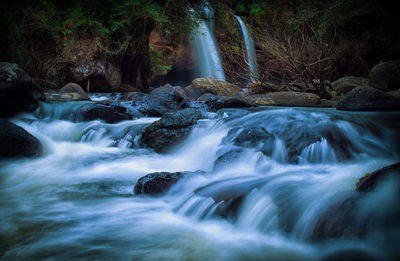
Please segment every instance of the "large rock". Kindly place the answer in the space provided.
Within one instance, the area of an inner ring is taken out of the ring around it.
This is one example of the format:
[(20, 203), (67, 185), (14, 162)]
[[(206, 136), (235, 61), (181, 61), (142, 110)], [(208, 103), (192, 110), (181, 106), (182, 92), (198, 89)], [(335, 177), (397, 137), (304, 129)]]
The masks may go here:
[(392, 91), (400, 89), (400, 60), (395, 61), (390, 61), (378, 64), (371, 69), (369, 73), (370, 82), (370, 86), (379, 89), (383, 91)]
[(191, 108), (186, 108), (175, 113), (171, 112), (166, 114), (158, 121), (154, 122), (143, 131), (142, 136), (142, 141), (146, 147), (153, 148), (156, 152), (160, 153), (164, 153), (172, 146), (181, 140), (190, 133), (191, 126), (197, 122), (197, 120), (202, 118), (202, 113), (198, 110)]
[(192, 84), (186, 87), (185, 91), (189, 97), (195, 100), (199, 98), (202, 94), (209, 93), (224, 96), (232, 96), (240, 93), (242, 90), (241, 88), (233, 84), (212, 78), (197, 78), (192, 81)]
[(356, 185), (356, 191), (364, 192), (373, 190), (378, 182), (382, 180), (386, 177), (394, 174), (399, 175), (400, 173), (400, 162), (398, 162), (398, 163), (384, 167), (364, 176), (359, 179)]
[(126, 111), (126, 108), (121, 106), (115, 105), (108, 105), (97, 103), (92, 103), (83, 106), (76, 112), (77, 116), (76, 119), (80, 121), (102, 120), (108, 123), (115, 123), (120, 121), (133, 119)]
[(39, 85), (34, 82), (30, 76), (16, 65), (11, 63), (1, 62), (0, 65), (0, 117), (8, 117), (21, 112), (29, 112), (35, 110), (38, 106), (40, 100), (44, 100), (45, 98), (44, 94)]
[(68, 43), (62, 51), (63, 58), (65, 61), (66, 66), (62, 70), (64, 74), (65, 81), (78, 83), (90, 92), (114, 92), (118, 91), (121, 84), (122, 77), (118, 64), (108, 60), (103, 59), (98, 46), (95, 40), (89, 39), (81, 39), (72, 43)]
[(154, 89), (150, 94), (134, 93), (129, 94), (129, 100), (131, 100), (133, 105), (142, 113), (147, 116), (155, 117), (159, 117), (163, 115), (168, 112), (172, 112), (187, 108), (190, 106), (190, 101), (173, 88), (171, 87), (162, 87)]
[(400, 110), (400, 100), (389, 94), (383, 92), (377, 89), (370, 87), (357, 87), (345, 95), (337, 104), (337, 109), (340, 110), (366, 111), (375, 111), (396, 110)]
[(343, 95), (357, 87), (362, 86), (368, 86), (369, 84), (369, 78), (351, 76), (347, 76), (337, 80), (332, 83), (333, 90), (339, 95)]
[(45, 92), (46, 97), (46, 101), (76, 101), (87, 100), (91, 100), (89, 96), (87, 94), (78, 84), (72, 83), (68, 83), (62, 88), (58, 91), (49, 92)]
[(320, 103), (320, 97), (315, 94), (311, 93), (293, 92), (272, 92), (274, 93), (269, 93), (268, 96), (269, 97), (273, 100), (275, 105), (282, 106), (292, 106), (311, 107), (318, 106)]
[(0, 158), (28, 157), (33, 157), (42, 155), (42, 145), (39, 140), (30, 134), (22, 128), (8, 121), (0, 119)]

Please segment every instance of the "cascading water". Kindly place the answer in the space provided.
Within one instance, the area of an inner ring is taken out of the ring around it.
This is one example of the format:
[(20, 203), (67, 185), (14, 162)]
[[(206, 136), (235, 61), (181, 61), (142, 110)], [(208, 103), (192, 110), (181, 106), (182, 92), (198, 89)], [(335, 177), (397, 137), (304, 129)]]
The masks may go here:
[[(377, 260), (398, 260), (400, 253), (397, 243), (400, 239), (398, 186), (399, 178), (395, 176), (380, 183), (374, 191), (363, 193), (354, 191), (355, 182), (366, 173), (398, 161), (400, 157), (399, 113), (364, 113), (342, 112), (330, 109), (280, 108), (224, 109), (208, 119), (200, 120), (182, 143), (167, 154), (159, 154), (140, 146), (140, 132), (157, 118), (142, 118), (110, 124), (99, 121), (78, 122), (74, 111), (85, 102), (64, 103), (43, 103), (37, 112), (16, 117), (11, 120), (37, 137), (45, 147), (45, 154), (37, 159), (0, 160), (0, 255), (2, 260), (241, 260), (323, 260), (328, 255), (342, 251), (353, 251), (353, 258), (365, 254)], [(162, 171), (174, 172), (205, 170), (205, 173), (187, 175), (162, 196), (133, 195), (132, 190), (138, 179), (148, 173)], [(321, 232), (330, 233), (329, 227), (342, 218), (357, 228), (363, 228), (362, 233), (346, 230), (341, 237), (334, 236), (337, 230), (325, 241)]]
[(208, 21), (200, 20), (199, 27), (192, 32), (193, 44), (194, 49), (196, 54), (197, 65), (198, 69), (198, 73), (197, 77), (206, 77), (215, 78), (219, 80), (226, 81), (225, 75), (217, 45), (213, 32), (213, 12), (206, 7), (204, 11), (207, 17)]
[(258, 79), (257, 59), (256, 56), (254, 42), (252, 38), (249, 34), (246, 26), (243, 21), (239, 16), (235, 16), (240, 26), (240, 30), (242, 34), (244, 42), (244, 46), (246, 51), (246, 57), (249, 68), (249, 77), (251, 82), (253, 82)]

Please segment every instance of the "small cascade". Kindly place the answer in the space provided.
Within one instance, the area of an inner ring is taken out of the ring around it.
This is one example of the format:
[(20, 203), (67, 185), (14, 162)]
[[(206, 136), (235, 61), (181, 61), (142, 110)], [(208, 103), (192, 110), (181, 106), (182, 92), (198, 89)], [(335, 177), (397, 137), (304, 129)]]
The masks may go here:
[(304, 164), (309, 163), (333, 162), (337, 161), (336, 160), (335, 154), (334, 150), (330, 147), (326, 139), (322, 137), (321, 141), (316, 142), (308, 146), (302, 151), (300, 156), (299, 157), (299, 162)]
[(252, 38), (249, 34), (246, 26), (243, 21), (239, 16), (235, 16), (240, 26), (240, 30), (243, 36), (246, 53), (247, 62), (249, 67), (249, 77), (251, 82), (253, 82), (258, 79), (257, 59), (256, 58), (254, 42)]
[(205, 7), (204, 13), (205, 11), (208, 21), (201, 20), (200, 23), (199, 28), (192, 33), (193, 41), (193, 45), (195, 50), (197, 61), (198, 73), (197, 77), (206, 77), (215, 78), (219, 80), (225, 81), (226, 80), (217, 44), (212, 30), (213, 26), (213, 14), (211, 10)]

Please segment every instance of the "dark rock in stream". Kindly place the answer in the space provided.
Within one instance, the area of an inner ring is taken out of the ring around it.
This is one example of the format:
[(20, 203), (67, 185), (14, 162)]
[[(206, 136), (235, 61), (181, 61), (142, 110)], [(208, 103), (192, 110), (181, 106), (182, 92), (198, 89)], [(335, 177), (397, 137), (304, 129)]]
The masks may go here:
[(173, 145), (182, 140), (186, 136), (190, 133), (191, 127), (194, 124), (200, 119), (202, 118), (202, 112), (199, 110), (191, 108), (187, 108), (179, 111), (175, 113), (171, 112), (165, 114), (160, 120), (153, 123), (144, 130), (142, 134), (142, 141), (146, 147), (153, 148), (156, 152), (161, 153), (165, 152)]
[(359, 179), (356, 185), (356, 189), (355, 190), (360, 192), (364, 192), (373, 190), (376, 186), (377, 183), (386, 177), (390, 175), (400, 175), (400, 162), (398, 162), (398, 163), (384, 167), (364, 176)]
[(162, 194), (168, 190), (182, 178), (187, 175), (197, 174), (201, 174), (205, 173), (201, 171), (193, 172), (186, 171), (182, 172), (176, 172), (172, 173), (168, 172), (157, 172), (148, 174), (140, 178), (137, 182), (134, 188), (134, 193), (138, 195), (143, 194), (153, 195)]
[(34, 157), (42, 155), (42, 145), (39, 140), (22, 128), (8, 121), (0, 119), (0, 158), (26, 157)]
[(136, 107), (140, 112), (147, 116), (154, 117), (159, 117), (163, 115), (168, 112), (172, 112), (180, 110), (186, 108), (190, 107), (191, 102), (187, 99), (181, 94), (171, 87), (172, 88), (164, 87), (160, 87), (153, 90), (150, 94), (137, 93), (129, 95), (129, 99), (132, 101), (132, 105)]
[(91, 103), (93, 104), (88, 104), (81, 107), (77, 112), (77, 119), (81, 121), (90, 121), (100, 119), (98, 120), (103, 120), (108, 123), (115, 123), (120, 121), (133, 119), (130, 115), (126, 113), (126, 108), (118, 105), (108, 105), (97, 103)]
[(223, 139), (223, 143), (229, 141), (231, 141), (235, 145), (240, 147), (249, 148), (257, 148), (261, 150), (265, 155), (270, 156), (272, 155), (275, 141), (274, 135), (265, 130), (266, 129), (262, 127), (257, 126), (251, 127), (235, 128), (229, 131), (227, 137)]
[(37, 108), (40, 101), (45, 99), (44, 93), (40, 87), (26, 72), (19, 68), (17, 64), (2, 62), (0, 64), (0, 117), (8, 117), (21, 112), (32, 112)]

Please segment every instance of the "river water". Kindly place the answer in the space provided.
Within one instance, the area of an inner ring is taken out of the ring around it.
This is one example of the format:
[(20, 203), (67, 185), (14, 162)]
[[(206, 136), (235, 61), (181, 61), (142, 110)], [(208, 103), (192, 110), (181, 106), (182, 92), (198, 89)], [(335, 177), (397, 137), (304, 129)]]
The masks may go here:
[[(111, 124), (100, 121), (74, 122), (74, 110), (86, 102), (65, 103), (42, 103), (40, 109), (33, 114), (21, 115), (11, 120), (38, 138), (44, 146), (45, 152), (41, 158), (1, 161), (0, 166), (0, 223), (0, 256), (2, 260), (320, 260), (333, 252), (356, 249), (378, 260), (396, 260), (400, 256), (398, 245), (400, 238), (399, 222), (389, 222), (399, 212), (398, 179), (384, 180), (374, 191), (364, 194), (354, 207), (350, 222), (366, 224), (362, 235), (316, 240), (312, 237), (321, 215), (330, 205), (355, 195), (354, 188), (358, 179), (367, 173), (398, 161), (400, 154), (399, 114), (387, 112), (342, 112), (330, 109), (269, 107), (252, 109), (224, 109), (197, 123), (188, 137), (166, 154), (161, 155), (140, 146), (140, 130), (159, 118), (143, 118)], [(162, 196), (133, 195), (133, 188), (140, 177), (152, 172), (199, 171), (205, 172), (187, 175)], [(254, 134), (246, 136), (239, 134), (248, 129), (269, 133), (263, 140)]]

